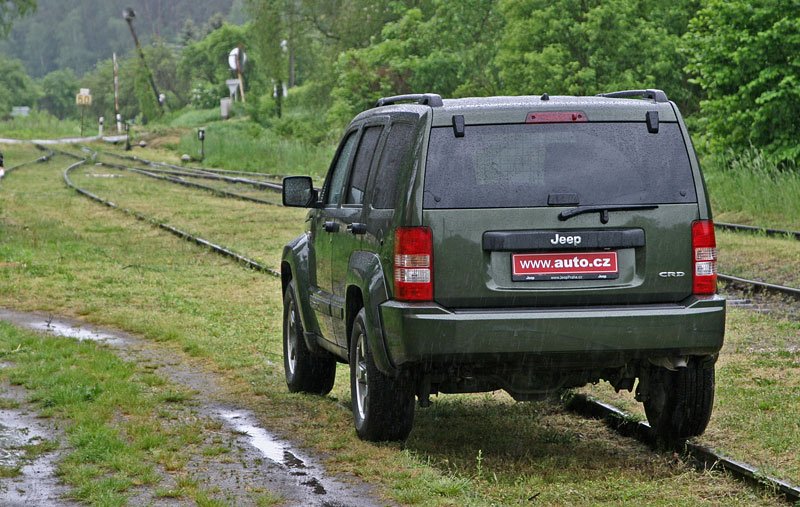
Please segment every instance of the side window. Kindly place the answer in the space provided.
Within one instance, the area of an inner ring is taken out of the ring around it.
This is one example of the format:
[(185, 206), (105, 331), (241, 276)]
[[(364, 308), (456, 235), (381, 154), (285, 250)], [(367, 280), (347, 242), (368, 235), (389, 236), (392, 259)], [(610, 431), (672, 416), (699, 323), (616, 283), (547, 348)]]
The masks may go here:
[(324, 201), (325, 205), (335, 205), (340, 203), (343, 190), (344, 183), (347, 173), (348, 164), (357, 139), (357, 131), (352, 131), (343, 142), (335, 164), (331, 171), (325, 193)]
[(363, 203), (363, 198), (366, 187), (367, 178), (377, 144), (382, 130), (382, 126), (372, 126), (365, 129), (355, 157), (350, 183), (346, 197), (345, 203), (350, 204), (359, 205)]
[(411, 155), (411, 150), (413, 149), (415, 125), (410, 123), (394, 123), (389, 132), (383, 151), (380, 162), (372, 200), (374, 208), (389, 209), (394, 207), (394, 201), (398, 187), (398, 180), (403, 164)]

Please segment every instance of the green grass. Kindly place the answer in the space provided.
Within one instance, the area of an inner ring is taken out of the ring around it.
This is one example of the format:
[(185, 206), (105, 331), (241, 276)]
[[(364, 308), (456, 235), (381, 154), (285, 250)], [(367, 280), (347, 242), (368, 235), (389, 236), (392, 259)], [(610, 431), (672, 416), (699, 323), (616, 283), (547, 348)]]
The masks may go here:
[[(32, 111), (29, 117), (18, 117), (5, 121), (0, 122), (0, 137), (16, 139), (46, 139), (64, 137), (78, 137), (81, 132), (80, 120), (61, 121), (47, 113)], [(84, 118), (84, 135), (89, 136), (98, 134), (96, 118)]]
[[(327, 171), (335, 148), (335, 144), (317, 144), (287, 139), (253, 122), (243, 120), (209, 123), (206, 129), (204, 164), (210, 167), (288, 175), (299, 174), (311, 175), (321, 181)], [(200, 145), (196, 132), (192, 131), (183, 135), (178, 148), (180, 152), (195, 157), (200, 157)]]
[[(265, 426), (321, 452), (330, 470), (350, 474), (377, 485), (392, 500), (411, 505), (508, 505), (529, 503), (529, 497), (543, 504), (761, 505), (773, 502), (723, 476), (698, 473), (610, 432), (601, 423), (576, 418), (548, 404), (516, 403), (504, 394), (441, 396), (430, 409), (418, 411), (416, 426), (407, 443), (375, 445), (359, 441), (353, 432), (347, 370), (339, 367), (334, 392), (324, 398), (287, 393), (283, 376), (281, 348), (281, 298), (279, 280), (248, 270), (74, 194), (60, 183), (60, 170), (70, 161), (58, 158), (51, 163), (15, 173), (0, 185), (1, 258), (16, 263), (0, 271), (0, 305), (74, 316), (140, 334), (175, 358), (216, 371), (231, 393), (231, 401), (253, 410)], [(303, 230), (303, 212), (229, 201), (150, 180), (93, 178), (85, 173), (107, 170), (93, 166), (75, 178), (125, 205), (137, 206), (167, 219), (177, 226), (232, 245), (270, 264), (275, 263), (285, 242)], [(152, 455), (166, 472), (181, 475), (186, 457), (158, 439), (143, 437), (153, 433), (145, 426), (140, 432), (121, 424), (102, 432), (82, 454), (113, 456), (117, 444), (112, 430), (139, 436), (132, 452)], [(145, 473), (137, 467), (122, 467), (126, 474), (112, 474), (89, 462), (75, 467), (93, 498), (129, 488), (130, 477)], [(59, 396), (77, 406), (104, 398), (106, 391), (89, 383)], [(194, 489), (191, 475), (175, 486), (149, 485), (166, 497), (181, 493), (200, 504), (204, 497)], [(144, 368), (135, 376), (140, 390), (159, 388), (160, 395), (175, 389), (153, 381), (152, 372)], [(186, 428), (167, 439), (185, 446), (200, 444), (192, 439), (199, 431)], [(152, 394), (159, 420), (169, 420), (170, 398)], [(57, 417), (56, 407), (44, 408)]]
[(160, 123), (166, 124), (172, 127), (194, 128), (210, 123), (220, 121), (220, 108), (212, 108), (210, 109), (186, 109), (172, 114), (167, 118), (163, 119)]
[(720, 221), (796, 230), (800, 230), (800, 168), (779, 169), (761, 153), (752, 150), (738, 157), (709, 157), (703, 166), (716, 220)]
[[(59, 465), (59, 473), (65, 482), (75, 487), (74, 498), (93, 504), (110, 503), (120, 504), (133, 484), (152, 484), (158, 481), (152, 465), (148, 465), (137, 444), (142, 437), (134, 435), (133, 431), (123, 433), (112, 423), (116, 417), (126, 417), (130, 430), (147, 423), (152, 416), (153, 402), (144, 390), (132, 380), (136, 366), (125, 363), (109, 352), (98, 348), (95, 344), (41, 337), (20, 331), (4, 323), (0, 323), (0, 356), (14, 365), (3, 370), (0, 374), (14, 384), (22, 385), (29, 390), (32, 402), (39, 407), (43, 415), (68, 421), (67, 435), (72, 450)], [(38, 448), (32, 447), (31, 452), (43, 452), (53, 447), (43, 443)]]
[(776, 238), (755, 234), (717, 231), (716, 235), (719, 255), (718, 268), (720, 272), (750, 279), (768, 282), (793, 287), (800, 287), (800, 241), (793, 239)]

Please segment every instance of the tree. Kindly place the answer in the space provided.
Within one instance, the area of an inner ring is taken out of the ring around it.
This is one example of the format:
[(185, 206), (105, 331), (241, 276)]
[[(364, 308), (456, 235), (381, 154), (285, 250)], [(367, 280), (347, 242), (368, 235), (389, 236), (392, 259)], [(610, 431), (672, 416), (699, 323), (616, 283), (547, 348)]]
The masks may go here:
[(58, 118), (63, 119), (76, 116), (77, 109), (75, 101), (75, 96), (79, 90), (79, 85), (78, 80), (74, 73), (71, 69), (64, 69), (51, 72), (42, 79), (41, 83), (42, 95), (38, 101), (38, 108), (47, 111)]
[(450, 97), (493, 94), (498, 88), (497, 73), (493, 66), (497, 38), (503, 25), (503, 21), (493, 0), (433, 0), (427, 10), (415, 8), (407, 10), (399, 20), (387, 24), (382, 31), (380, 40), (365, 48), (349, 50), (340, 57), (336, 70), (337, 82), (333, 92), (334, 101), (330, 116), (333, 122), (347, 121), (357, 111), (369, 106), (380, 96), (417, 92), (433, 92)]
[(23, 16), (36, 10), (36, 0), (3, 0), (0, 4), (0, 36), (4, 37), (8, 35), (14, 20)]
[(8, 114), (13, 106), (33, 106), (39, 94), (39, 92), (35, 84), (26, 72), (21, 60), (11, 59), (0, 55), (0, 116), (4, 116)]
[(800, 6), (796, 0), (734, 0), (710, 0), (690, 23), (690, 30), (684, 38), (689, 52), (688, 70), (708, 96), (700, 103), (711, 148), (717, 151), (728, 149), (741, 152), (751, 147), (762, 149), (774, 160), (800, 162), (800, 63)]
[[(251, 25), (239, 26), (224, 24), (219, 28), (213, 31), (203, 39), (187, 46), (182, 52), (178, 68), (178, 76), (189, 88), (216, 89), (215, 100), (228, 96), (229, 91), (225, 85), (225, 81), (235, 77), (228, 66), (228, 56), (230, 51), (240, 45), (245, 45), (253, 39)], [(248, 88), (260, 85), (261, 81), (252, 82), (257, 76), (258, 58), (249, 51), (249, 47), (245, 47), (248, 60), (244, 70), (244, 81)]]
[(688, 113), (695, 109), (697, 92), (690, 85), (682, 70), (687, 60), (680, 50), (682, 34), (686, 31), (688, 20), (697, 7), (693, 0), (668, 0), (656, 3), (639, 0), (503, 0), (500, 7), (507, 21), (496, 62), (500, 70), (503, 91), (512, 94), (538, 94), (542, 93), (587, 95), (623, 89), (661, 88)]

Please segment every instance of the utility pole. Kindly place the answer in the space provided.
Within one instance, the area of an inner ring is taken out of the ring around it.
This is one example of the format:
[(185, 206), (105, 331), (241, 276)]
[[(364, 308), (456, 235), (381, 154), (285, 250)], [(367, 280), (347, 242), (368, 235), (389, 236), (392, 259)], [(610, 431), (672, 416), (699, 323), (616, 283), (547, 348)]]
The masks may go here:
[(159, 93), (149, 68), (146, 63), (145, 57), (132, 23), (135, 16), (135, 11), (131, 8), (125, 8), (123, 11), (123, 16), (129, 27), (137, 49), (155, 96), (160, 112), (163, 113), (162, 95)]

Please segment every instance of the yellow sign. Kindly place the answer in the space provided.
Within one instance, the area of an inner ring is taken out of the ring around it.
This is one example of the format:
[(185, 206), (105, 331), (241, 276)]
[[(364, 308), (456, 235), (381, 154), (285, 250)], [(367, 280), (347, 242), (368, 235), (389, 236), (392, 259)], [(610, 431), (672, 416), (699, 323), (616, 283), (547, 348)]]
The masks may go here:
[(84, 94), (82, 93), (76, 95), (76, 104), (79, 106), (91, 106), (92, 102), (92, 96), (88, 94)]

